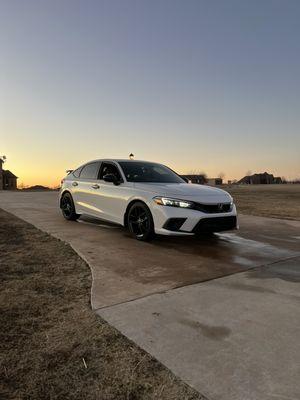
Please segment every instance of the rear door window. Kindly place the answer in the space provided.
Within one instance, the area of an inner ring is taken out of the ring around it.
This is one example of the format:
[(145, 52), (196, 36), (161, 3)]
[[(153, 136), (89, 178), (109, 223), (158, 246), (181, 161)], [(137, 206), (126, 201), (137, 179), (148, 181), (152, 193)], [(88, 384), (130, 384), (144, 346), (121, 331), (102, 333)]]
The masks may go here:
[(83, 167), (80, 173), (80, 178), (85, 179), (96, 179), (97, 177), (100, 165), (100, 163), (96, 162), (92, 162), (94, 163), (90, 163), (84, 166)]
[(72, 172), (73, 176), (77, 178), (80, 176), (80, 173), (82, 169), (82, 167), (81, 167), (79, 168), (78, 168)]

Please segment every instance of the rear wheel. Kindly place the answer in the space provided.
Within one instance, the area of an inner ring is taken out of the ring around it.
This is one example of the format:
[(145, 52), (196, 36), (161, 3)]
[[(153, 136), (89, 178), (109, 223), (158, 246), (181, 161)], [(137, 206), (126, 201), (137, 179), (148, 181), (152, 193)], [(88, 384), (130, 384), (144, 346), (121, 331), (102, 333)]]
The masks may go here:
[(127, 220), (127, 224), (130, 232), (137, 240), (146, 241), (151, 240), (154, 236), (154, 225), (152, 215), (148, 207), (144, 203), (140, 202), (135, 202), (130, 208), (128, 212)]
[(62, 213), (65, 219), (70, 220), (77, 220), (80, 216), (78, 213), (77, 215), (72, 197), (70, 193), (65, 193), (62, 198), (61, 201), (61, 207)]

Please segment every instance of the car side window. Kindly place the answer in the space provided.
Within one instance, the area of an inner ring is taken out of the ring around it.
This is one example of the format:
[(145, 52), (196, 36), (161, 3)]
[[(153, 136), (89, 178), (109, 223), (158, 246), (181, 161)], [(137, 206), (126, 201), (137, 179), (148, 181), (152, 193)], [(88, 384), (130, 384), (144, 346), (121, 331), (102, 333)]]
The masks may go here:
[(94, 162), (92, 163), (90, 163), (84, 166), (83, 167), (80, 173), (80, 178), (87, 179), (96, 179), (98, 172), (100, 164), (101, 163)]
[(103, 180), (103, 177), (108, 174), (112, 174), (116, 176), (119, 181), (122, 180), (120, 173), (118, 169), (115, 164), (107, 163), (103, 162), (99, 173), (98, 179)]
[(80, 167), (78, 168), (72, 172), (72, 173), (74, 177), (79, 178), (81, 170), (82, 170), (82, 167)]

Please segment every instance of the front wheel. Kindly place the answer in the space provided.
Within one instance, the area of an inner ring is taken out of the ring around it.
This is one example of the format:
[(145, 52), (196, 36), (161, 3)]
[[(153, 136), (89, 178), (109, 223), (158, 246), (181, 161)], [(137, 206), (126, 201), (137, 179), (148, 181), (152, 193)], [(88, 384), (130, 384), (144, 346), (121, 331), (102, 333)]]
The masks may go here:
[(62, 213), (65, 219), (69, 220), (73, 220), (73, 221), (77, 220), (80, 216), (78, 213), (77, 215), (72, 197), (70, 193), (65, 193), (62, 198), (61, 201), (61, 207)]
[(151, 240), (154, 236), (154, 225), (152, 215), (148, 207), (144, 203), (140, 202), (136, 202), (130, 207), (127, 218), (127, 222), (130, 233), (138, 240), (143, 241), (147, 241)]

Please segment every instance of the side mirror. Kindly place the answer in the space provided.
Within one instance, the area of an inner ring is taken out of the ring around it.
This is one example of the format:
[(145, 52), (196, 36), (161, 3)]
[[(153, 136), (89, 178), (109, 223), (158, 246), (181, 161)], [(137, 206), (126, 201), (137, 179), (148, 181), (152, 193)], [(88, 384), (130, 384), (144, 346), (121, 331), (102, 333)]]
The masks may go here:
[(115, 175), (113, 174), (107, 174), (103, 176), (103, 180), (106, 182), (110, 182), (115, 184), (113, 185), (119, 185), (120, 182), (119, 181)]

